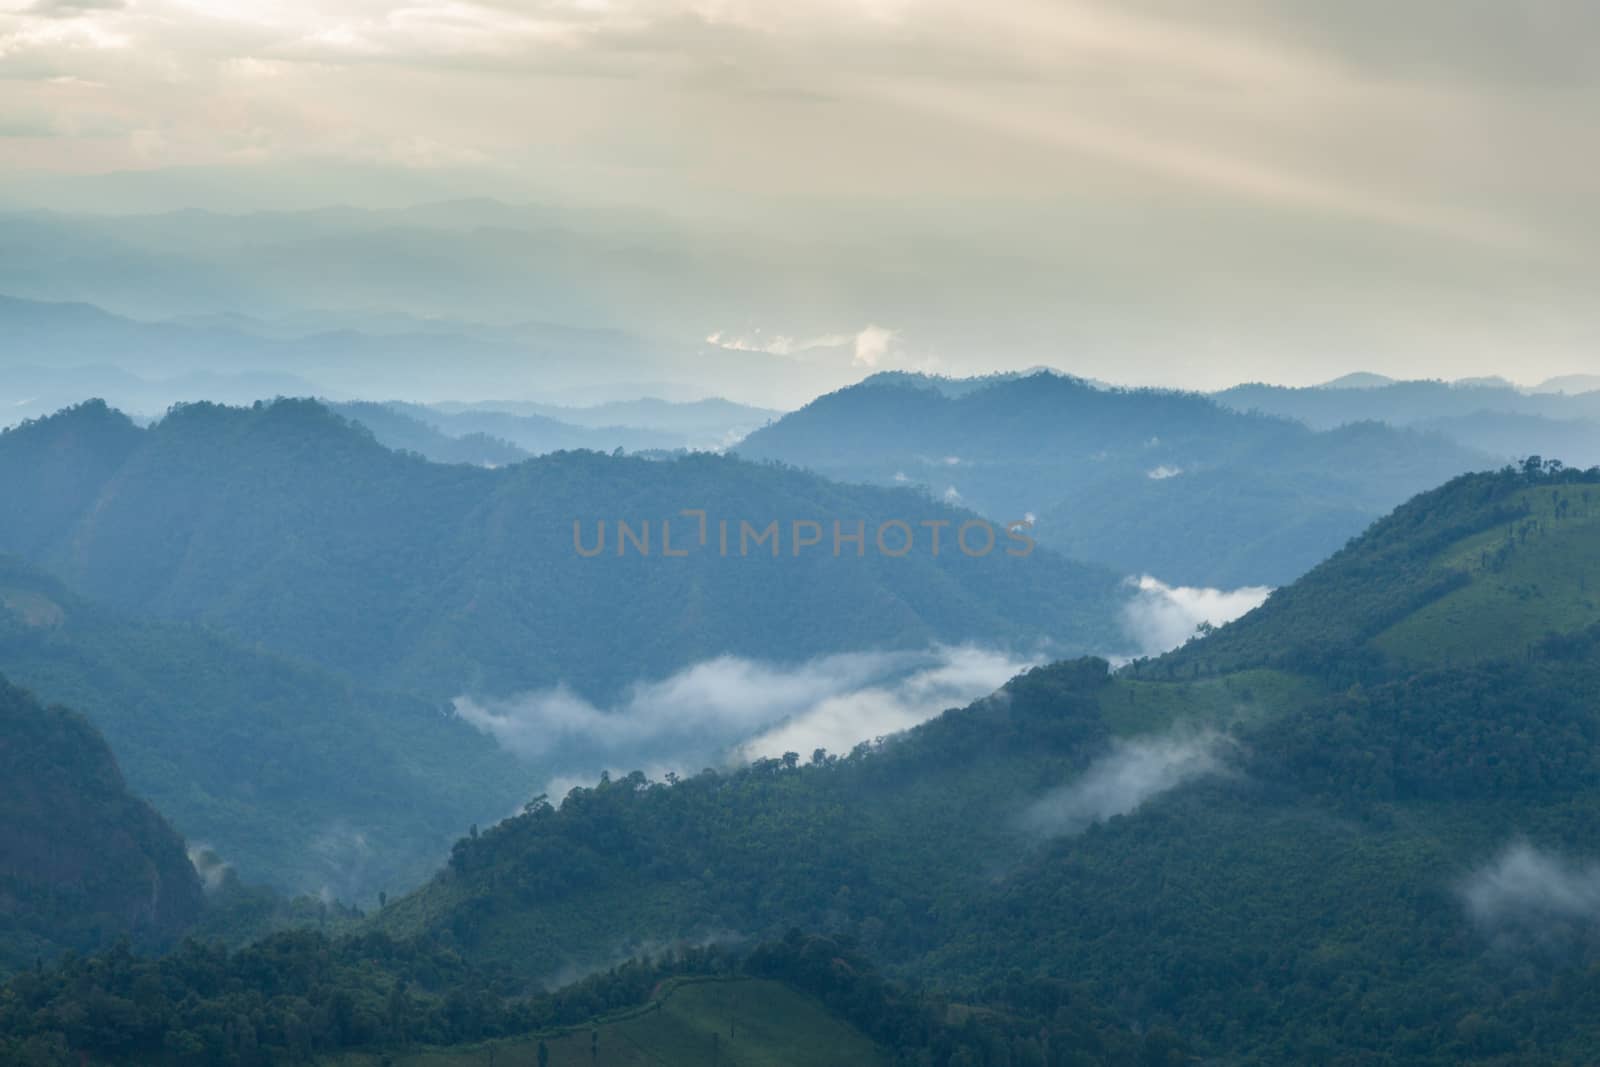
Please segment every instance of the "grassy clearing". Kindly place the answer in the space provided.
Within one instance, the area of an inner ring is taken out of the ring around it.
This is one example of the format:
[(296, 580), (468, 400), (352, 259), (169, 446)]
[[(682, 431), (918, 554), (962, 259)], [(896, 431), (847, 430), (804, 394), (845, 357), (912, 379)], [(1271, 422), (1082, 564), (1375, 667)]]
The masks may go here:
[(667, 984), (650, 1004), (637, 1013), (557, 1033), (447, 1049), (427, 1049), (390, 1054), (351, 1054), (322, 1061), (327, 1067), (538, 1067), (540, 1041), (546, 1046), (548, 1067), (882, 1067), (887, 1063), (875, 1044), (859, 1031), (830, 1013), (821, 1003), (772, 980), (740, 979), (736, 980), (682, 980)]
[(1437, 569), (1464, 571), (1472, 577), (1471, 583), (1404, 619), (1375, 638), (1373, 643), (1389, 656), (1418, 665), (1450, 665), (1503, 656), (1551, 634), (1574, 631), (1600, 622), (1600, 491), (1583, 485), (1533, 488), (1520, 495), (1530, 508), (1529, 518), (1470, 537), (1437, 560)]

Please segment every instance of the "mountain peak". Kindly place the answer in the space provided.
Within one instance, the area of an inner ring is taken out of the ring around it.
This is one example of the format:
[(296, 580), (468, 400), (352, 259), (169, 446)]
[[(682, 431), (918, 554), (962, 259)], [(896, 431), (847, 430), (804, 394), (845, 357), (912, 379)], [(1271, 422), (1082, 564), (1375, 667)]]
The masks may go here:
[(1321, 384), (1318, 388), (1329, 389), (1373, 389), (1395, 384), (1397, 380), (1381, 374), (1366, 372), (1353, 372)]

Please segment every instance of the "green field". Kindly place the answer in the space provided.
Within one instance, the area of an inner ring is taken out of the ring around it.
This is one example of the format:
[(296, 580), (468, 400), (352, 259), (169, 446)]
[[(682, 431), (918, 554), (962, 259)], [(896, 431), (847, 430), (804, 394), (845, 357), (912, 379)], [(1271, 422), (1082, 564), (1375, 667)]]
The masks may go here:
[(824, 1005), (777, 982), (756, 979), (716, 980), (684, 979), (666, 983), (646, 1008), (607, 1021), (550, 1034), (491, 1042), (459, 1048), (410, 1051), (392, 1054), (350, 1054), (321, 1061), (327, 1067), (538, 1067), (539, 1043), (546, 1045), (549, 1067), (790, 1067), (880, 1067), (887, 1062), (871, 1039), (830, 1013)]
[(1435, 561), (1436, 571), (1461, 570), (1471, 575), (1471, 583), (1405, 618), (1374, 639), (1376, 647), (1401, 661), (1419, 665), (1453, 665), (1503, 656), (1555, 632), (1573, 632), (1600, 621), (1600, 492), (1583, 485), (1526, 490), (1517, 497), (1529, 506), (1528, 517), (1508, 526), (1498, 526), (1462, 541)]

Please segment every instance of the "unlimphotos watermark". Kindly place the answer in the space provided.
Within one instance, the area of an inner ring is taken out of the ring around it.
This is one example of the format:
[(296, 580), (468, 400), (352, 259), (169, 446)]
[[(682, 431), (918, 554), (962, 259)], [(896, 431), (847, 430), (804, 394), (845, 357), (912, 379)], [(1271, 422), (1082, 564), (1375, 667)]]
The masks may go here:
[(870, 550), (884, 557), (903, 558), (919, 550), (935, 558), (952, 548), (968, 557), (981, 558), (999, 551), (1012, 558), (1027, 558), (1036, 546), (1027, 532), (1033, 524), (1025, 519), (998, 526), (982, 519), (888, 519), (870, 529), (866, 520), (824, 522), (812, 519), (768, 520), (763, 523), (740, 519), (712, 519), (705, 509), (681, 509), (677, 518), (691, 520), (674, 529), (671, 519), (573, 521), (573, 548), (583, 558), (630, 556), (680, 558), (709, 551), (723, 558), (770, 554), (771, 558), (794, 557), (831, 553), (833, 557), (865, 557)]

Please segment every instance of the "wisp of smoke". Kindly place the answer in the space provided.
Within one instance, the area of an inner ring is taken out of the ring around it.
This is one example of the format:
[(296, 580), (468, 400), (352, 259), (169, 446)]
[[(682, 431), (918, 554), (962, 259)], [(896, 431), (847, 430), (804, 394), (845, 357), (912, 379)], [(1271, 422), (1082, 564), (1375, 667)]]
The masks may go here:
[(1495, 860), (1472, 873), (1460, 888), (1469, 916), (1498, 941), (1530, 940), (1553, 943), (1573, 938), (1585, 930), (1592, 931), (1600, 917), (1600, 863), (1579, 864), (1557, 854), (1542, 851), (1525, 842), (1516, 842), (1504, 850)]
[(1172, 587), (1147, 575), (1129, 580), (1138, 590), (1124, 608), (1122, 621), (1124, 630), (1143, 655), (1158, 655), (1177, 647), (1193, 636), (1201, 623), (1219, 626), (1238, 618), (1264, 603), (1272, 591), (1269, 587), (1245, 587), (1229, 591), (1211, 588)]
[(1097, 822), (1134, 811), (1156, 797), (1202, 777), (1219, 773), (1225, 768), (1220, 756), (1225, 741), (1219, 733), (1173, 733), (1156, 737), (1118, 742), (1112, 752), (1094, 762), (1077, 781), (1053, 791), (1034, 803), (1024, 814), (1023, 824), (1029, 830), (1047, 837), (1077, 834)]
[(455, 701), (456, 713), (510, 750), (550, 772), (553, 786), (592, 780), (601, 770), (694, 771), (717, 759), (747, 760), (793, 752), (809, 755), (816, 747), (842, 753), (860, 742), (910, 728), (946, 710), (986, 695), (1033, 664), (1005, 653), (969, 646), (941, 646), (918, 652), (851, 653), (823, 657), (798, 665), (774, 665), (728, 656), (701, 662), (662, 680), (636, 683), (614, 707), (600, 708), (565, 687), (489, 702), (462, 696)]
[(536, 984), (547, 991), (565, 988), (592, 976), (610, 970), (630, 961), (647, 958), (656, 959), (690, 950), (746, 943), (748, 938), (734, 930), (720, 929), (686, 934), (669, 940), (656, 938), (619, 941), (598, 952), (592, 952), (580, 958), (567, 960), (559, 967), (537, 980)]
[(368, 872), (373, 851), (365, 831), (342, 820), (334, 820), (325, 825), (310, 841), (310, 851), (319, 859), (326, 880), (317, 893), (326, 901), (336, 899), (353, 900), (370, 891)]
[(223, 886), (232, 867), (226, 862), (209, 846), (199, 843), (189, 844), (187, 851), (188, 857), (200, 878), (203, 890), (208, 893), (214, 892)]

